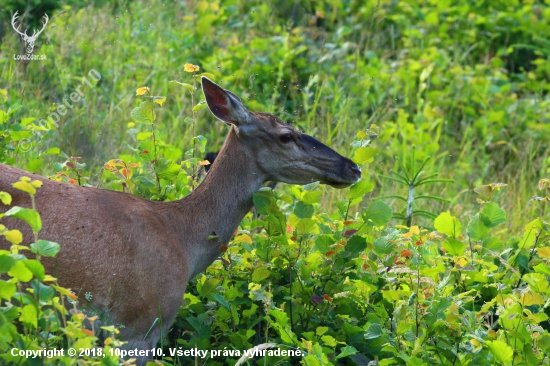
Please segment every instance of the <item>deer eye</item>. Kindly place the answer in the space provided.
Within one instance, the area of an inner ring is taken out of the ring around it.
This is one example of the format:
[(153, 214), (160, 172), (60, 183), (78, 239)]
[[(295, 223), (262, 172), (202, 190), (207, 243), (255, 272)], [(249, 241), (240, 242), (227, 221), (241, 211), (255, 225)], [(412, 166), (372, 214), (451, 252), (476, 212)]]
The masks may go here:
[(279, 136), (280, 140), (280, 141), (284, 143), (288, 143), (292, 141), (293, 139), (292, 134), (288, 133), (285, 134)]

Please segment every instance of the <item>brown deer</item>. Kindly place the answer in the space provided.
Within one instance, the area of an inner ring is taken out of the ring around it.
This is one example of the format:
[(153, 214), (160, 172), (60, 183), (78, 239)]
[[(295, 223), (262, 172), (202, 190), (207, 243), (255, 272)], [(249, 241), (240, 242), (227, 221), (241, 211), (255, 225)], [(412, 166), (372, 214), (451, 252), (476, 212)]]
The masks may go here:
[[(82, 300), (87, 292), (92, 295), (88, 305), (100, 314), (104, 324), (124, 325), (120, 336), (128, 342), (127, 348), (150, 349), (155, 347), (161, 336), (167, 333), (181, 305), (188, 281), (209, 266), (220, 254), (220, 248), (227, 244), (243, 218), (253, 206), (252, 196), (266, 181), (305, 184), (317, 181), (338, 188), (346, 187), (358, 181), (362, 173), (357, 165), (312, 137), (300, 132), (271, 114), (248, 111), (237, 96), (203, 77), (202, 88), (209, 108), (216, 117), (231, 126), (228, 136), (212, 167), (202, 183), (190, 194), (179, 201), (169, 202), (150, 201), (127, 193), (75, 186), (50, 180), (13, 167), (0, 164), (0, 191), (8, 191), (13, 197), (13, 205), (30, 207), (29, 196), (11, 187), (23, 176), (30, 176), (43, 182), (35, 197), (37, 209), (42, 216), (43, 228), (38, 237), (59, 243), (62, 248), (56, 258), (43, 258), (47, 272), (57, 277), (60, 284), (73, 290)], [(28, 246), (33, 236), (29, 227), (19, 221), (7, 218), (1, 221), (7, 227), (21, 230)], [(0, 247), (7, 248), (8, 242), (0, 238)], [(5, 212), (8, 207), (0, 207), (0, 212)]]

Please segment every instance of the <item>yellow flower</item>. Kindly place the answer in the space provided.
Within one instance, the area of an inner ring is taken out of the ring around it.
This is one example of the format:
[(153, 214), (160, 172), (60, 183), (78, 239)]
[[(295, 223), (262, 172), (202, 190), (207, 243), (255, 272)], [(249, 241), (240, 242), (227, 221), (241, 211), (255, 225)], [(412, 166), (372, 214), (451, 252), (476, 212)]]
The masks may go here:
[(142, 95), (150, 91), (150, 88), (148, 87), (141, 87), (136, 90), (136, 95)]
[(184, 71), (187, 72), (194, 72), (199, 71), (199, 66), (187, 63), (184, 66)]

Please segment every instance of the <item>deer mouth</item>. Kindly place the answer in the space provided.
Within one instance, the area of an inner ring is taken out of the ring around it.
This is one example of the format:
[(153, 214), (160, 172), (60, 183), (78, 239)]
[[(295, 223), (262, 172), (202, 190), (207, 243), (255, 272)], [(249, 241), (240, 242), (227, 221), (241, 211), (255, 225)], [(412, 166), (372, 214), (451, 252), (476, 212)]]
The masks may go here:
[(346, 188), (359, 181), (361, 177), (361, 171), (357, 165), (350, 160), (349, 159), (348, 163), (340, 174), (332, 174), (330, 173), (326, 175), (324, 183), (329, 185), (335, 188)]

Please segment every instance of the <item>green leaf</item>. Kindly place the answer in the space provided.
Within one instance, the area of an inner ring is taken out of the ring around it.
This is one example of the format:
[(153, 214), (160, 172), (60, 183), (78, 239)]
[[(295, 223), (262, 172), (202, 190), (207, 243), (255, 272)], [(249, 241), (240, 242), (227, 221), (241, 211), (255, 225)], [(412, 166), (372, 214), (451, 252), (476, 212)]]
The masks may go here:
[(203, 136), (201, 135), (199, 135), (195, 137), (195, 139), (199, 144), (200, 148), (199, 150), (204, 153), (207, 142), (207, 139)]
[(550, 276), (550, 266), (544, 263), (540, 263), (532, 268), (538, 273), (540, 273)]
[(301, 201), (302, 201), (306, 204), (312, 204), (319, 203), (321, 199), (322, 195), (322, 191), (320, 190), (317, 190), (313, 191), (306, 191), (302, 196)]
[(453, 238), (448, 238), (448, 239), (444, 241), (442, 245), (445, 250), (450, 254), (454, 256), (459, 256), (463, 255), (467, 246), (466, 244), (460, 241)]
[(374, 157), (378, 154), (380, 150), (378, 148), (368, 147), (362, 147), (356, 150), (352, 160), (356, 163), (360, 165), (367, 163), (370, 163), (374, 161)]
[(297, 225), (296, 226), (296, 230), (300, 235), (309, 234), (314, 234), (315, 229), (316, 227), (316, 223), (313, 219), (307, 218), (303, 219), (300, 219)]
[(205, 297), (214, 292), (218, 286), (219, 280), (212, 278), (208, 278), (201, 282), (202, 281), (197, 281), (197, 291), (201, 296)]
[(271, 273), (268, 269), (260, 267), (255, 269), (252, 274), (252, 281), (257, 283), (262, 281), (269, 277)]
[(0, 192), (0, 201), (5, 205), (10, 205), (12, 201), (12, 198), (10, 194), (6, 192)]
[(151, 132), (141, 132), (136, 135), (136, 140), (138, 141), (142, 141), (147, 139), (151, 137), (154, 134)]
[(31, 285), (35, 292), (35, 294), (39, 295), (39, 300), (42, 301), (48, 301), (52, 299), (56, 294), (55, 289), (50, 286), (48, 286), (39, 281), (35, 279), (31, 281)]
[(204, 103), (200, 103), (196, 105), (192, 108), (192, 111), (197, 111), (205, 107), (207, 105)]
[(166, 101), (166, 97), (160, 96), (155, 96), (153, 97), (152, 98), (154, 103), (160, 104), (158, 105), (161, 106), (162, 106), (165, 101)]
[(269, 209), (271, 205), (272, 199), (271, 193), (268, 193), (270, 192), (263, 190), (261, 190), (253, 194), (253, 200), (254, 206), (255, 206), (258, 213), (262, 215), (266, 215), (269, 214)]
[(46, 151), (41, 154), (43, 155), (59, 155), (60, 153), (60, 148), (56, 147), (53, 147), (46, 150)]
[(368, 181), (360, 180), (360, 181), (351, 186), (350, 190), (347, 196), (347, 199), (351, 201), (352, 200), (362, 197), (367, 193), (373, 190), (374, 189), (374, 185), (373, 183)]
[(543, 294), (547, 293), (549, 289), (549, 283), (545, 275), (538, 273), (527, 273), (522, 278), (529, 286), (533, 291)]
[(45, 274), (45, 270), (42, 264), (37, 260), (32, 260), (28, 259), (30, 260), (24, 260), (23, 262), (27, 268), (31, 271), (38, 280), (42, 281), (44, 278)]
[(147, 100), (143, 102), (137, 107), (132, 110), (131, 115), (132, 118), (135, 122), (142, 123), (152, 124), (156, 119), (156, 115), (154, 111), (154, 104), (151, 100)]
[(461, 230), (461, 225), (457, 218), (453, 217), (449, 212), (443, 212), (436, 218), (434, 222), (434, 226), (437, 231), (446, 235), (450, 237), (455, 237), (460, 236)]
[(23, 262), (24, 261), (17, 261), (8, 272), (10, 276), (14, 277), (23, 282), (29, 282), (33, 277), (33, 273), (27, 268)]
[(303, 190), (307, 191), (311, 191), (315, 190), (319, 185), (320, 183), (319, 181), (315, 181), (317, 182), (314, 182), (307, 184), (303, 186), (302, 187)]
[(325, 335), (321, 337), (321, 338), (324, 343), (330, 347), (336, 347), (337, 343), (335, 338), (329, 335)]
[(490, 230), (488, 226), (486, 226), (481, 217), (481, 213), (477, 213), (477, 214), (473, 216), (468, 224), (467, 229), (468, 234), (472, 240), (482, 240), (488, 235)]
[(16, 287), (15, 283), (8, 282), (1, 280), (0, 281), (0, 298), (9, 300), (15, 295), (16, 291)]
[(313, 205), (309, 205), (302, 202), (303, 201), (298, 201), (295, 206), (294, 210), (294, 214), (299, 218), (302, 219), (306, 218), (310, 218), (314, 215), (315, 209)]
[(453, 303), (453, 299), (449, 297), (445, 297), (441, 298), (435, 297), (429, 306), (428, 310), (426, 312), (426, 324), (429, 324), (429, 327), (433, 329), (438, 327), (435, 324), (438, 319), (444, 321), (446, 316), (445, 312)]
[(144, 176), (136, 176), (135, 178), (134, 176), (134, 181), (145, 188), (150, 189), (155, 187), (156, 186), (154, 182), (148, 178)]
[(287, 315), (284, 311), (277, 309), (269, 309), (269, 315), (274, 318), (274, 320), (267, 318), (270, 323), (276, 328), (280, 335), (283, 342), (292, 345), (296, 343), (296, 336), (291, 330), (289, 324), (289, 320)]
[(60, 248), (59, 244), (50, 241), (44, 240), (39, 240), (35, 243), (31, 244), (30, 248), (32, 252), (40, 256), (44, 256), (53, 257), (59, 252)]
[(345, 247), (345, 250), (350, 252), (354, 258), (356, 256), (360, 253), (364, 251), (367, 247), (366, 239), (363, 237), (356, 235), (355, 235), (350, 238)]
[(181, 169), (180, 165), (176, 164), (171, 160), (164, 158), (159, 158), (155, 163), (154, 168), (155, 172), (159, 178), (167, 180), (173, 180), (179, 173)]
[(389, 241), (384, 237), (382, 237), (377, 239), (373, 242), (374, 252), (378, 255), (386, 255), (392, 253), (395, 247), (395, 244)]
[(490, 228), (497, 226), (497, 225), (506, 221), (506, 215), (505, 211), (501, 209), (497, 203), (493, 202), (486, 203), (481, 212), (481, 217), (485, 225)]
[(30, 159), (27, 164), (26, 163), (25, 169), (30, 172), (35, 172), (42, 168), (44, 161), (43, 159), (39, 158), (37, 159)]
[(316, 328), (316, 332), (317, 336), (320, 336), (327, 332), (329, 329), (328, 327), (320, 326)]
[(7, 254), (3, 254), (1, 255), (0, 256), (0, 273), (7, 273), (15, 263), (17, 261), (9, 255)]
[(505, 364), (511, 364), (513, 357), (513, 349), (508, 345), (505, 342), (496, 340), (498, 341), (487, 341), (486, 344), (489, 349), (491, 353), (495, 358), (498, 361)]
[(363, 214), (363, 218), (366, 224), (376, 226), (382, 226), (388, 223), (391, 219), (392, 215), (392, 211), (390, 207), (385, 203), (381, 201), (374, 201), (368, 207)]
[(357, 351), (353, 346), (346, 345), (346, 346), (342, 348), (340, 352), (336, 357), (335, 359), (337, 360), (343, 358), (354, 355), (358, 352)]
[(228, 309), (230, 309), (230, 305), (228, 301), (224, 298), (222, 294), (218, 293), (217, 293), (213, 295), (213, 298), (225, 308)]
[(39, 214), (35, 210), (16, 206), (11, 209), (4, 214), (7, 216), (24, 220), (26, 223), (30, 225), (34, 232), (39, 232), (42, 225), (41, 220)]
[(543, 225), (540, 219), (537, 218), (525, 226), (525, 231), (523, 236), (518, 245), (520, 249), (533, 246), (538, 234), (541, 230)]
[(330, 249), (330, 245), (334, 244), (336, 242), (335, 241), (332, 237), (332, 236), (325, 234), (321, 235), (319, 235), (315, 241), (315, 248), (321, 252), (324, 253), (328, 252)]
[(35, 306), (31, 304), (24, 306), (21, 312), (21, 316), (19, 318), (20, 321), (35, 328), (37, 327), (37, 311)]

